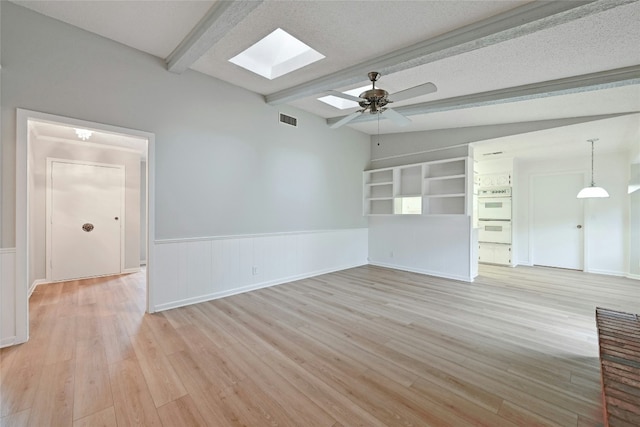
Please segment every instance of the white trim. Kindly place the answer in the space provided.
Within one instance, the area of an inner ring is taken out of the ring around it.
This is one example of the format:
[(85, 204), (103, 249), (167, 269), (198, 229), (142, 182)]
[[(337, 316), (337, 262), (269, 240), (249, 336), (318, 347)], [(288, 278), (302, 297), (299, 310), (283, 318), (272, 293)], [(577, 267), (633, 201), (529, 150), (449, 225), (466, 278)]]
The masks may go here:
[(528, 261), (525, 262), (521, 261), (517, 261), (516, 265), (514, 266), (524, 266), (533, 267), (534, 265)]
[(217, 299), (239, 294), (264, 288), (289, 283), (295, 281), (330, 273), (366, 265), (366, 263), (355, 263), (357, 264), (344, 265), (339, 267), (315, 271), (299, 275), (276, 279), (276, 280), (261, 282), (242, 287), (224, 291), (181, 300), (159, 305), (156, 307), (156, 311), (162, 311)]
[(439, 278), (443, 278), (460, 281), (471, 283), (474, 282), (474, 278), (462, 276), (452, 275), (438, 271), (433, 271), (413, 268), (395, 264), (391, 264), (378, 262), (369, 262), (370, 265), (404, 271), (426, 275), (435, 277)]
[[(29, 120), (46, 121), (81, 128), (90, 128), (105, 132), (128, 135), (146, 139), (147, 143), (146, 181), (147, 187), (146, 196), (147, 214), (147, 258), (149, 265), (153, 267), (154, 256), (155, 252), (154, 245), (149, 243), (155, 241), (155, 135), (149, 132), (120, 127), (18, 108), (16, 112), (16, 229), (15, 312), (16, 319), (15, 326), (16, 334), (13, 344), (24, 342), (28, 340), (29, 311), (28, 302), (28, 286), (29, 238), (28, 223), (29, 213), (28, 198), (29, 176), (28, 153), (29, 149), (28, 124)], [(147, 277), (147, 311), (152, 313), (154, 291), (153, 284), (155, 279), (153, 269), (149, 267)]]
[(636, 280), (640, 280), (640, 274), (637, 274), (629, 273), (625, 275), (625, 277), (631, 279)]
[(46, 284), (52, 283), (52, 282), (46, 279), (38, 279), (33, 281), (33, 282), (29, 288), (28, 294), (28, 298), (32, 298), (31, 297), (36, 288), (41, 285)]
[(17, 344), (22, 343), (18, 341), (16, 336), (9, 336), (11, 337), (6, 337), (0, 340), (0, 348), (8, 347)]
[(626, 273), (625, 272), (609, 270), (593, 269), (588, 269), (590, 270), (585, 269), (584, 271), (585, 273), (596, 274), (604, 275), (621, 277), (625, 277)]
[(128, 274), (137, 273), (141, 271), (141, 268), (139, 267), (135, 267), (133, 268), (123, 268), (121, 272), (121, 274)]
[(16, 253), (16, 249), (15, 247), (13, 248), (0, 248), (0, 254), (14, 254)]
[[(119, 270), (116, 274), (120, 274), (124, 273), (125, 267), (125, 244), (126, 238), (125, 234), (126, 214), (126, 170), (125, 165), (94, 162), (79, 160), (46, 157), (46, 206), (45, 215), (46, 225), (45, 229), (46, 235), (46, 254), (45, 258), (46, 268), (46, 280), (53, 283), (51, 262), (52, 258), (52, 234), (51, 220), (53, 205), (52, 177), (53, 169), (53, 163), (64, 163), (118, 169), (120, 172), (120, 190), (121, 192), (119, 217), (122, 220), (119, 222), (120, 240), (120, 263)], [(79, 277), (65, 280), (85, 279), (89, 277)]]
[(336, 229), (318, 230), (296, 231), (265, 233), (233, 235), (207, 236), (184, 238), (164, 239), (159, 239), (154, 242), (158, 245), (163, 244), (169, 244), (193, 242), (219, 240), (266, 237), (281, 236), (290, 236), (306, 234), (337, 233), (335, 232), (351, 232), (354, 230), (366, 230), (369, 228), (364, 227), (356, 229)]

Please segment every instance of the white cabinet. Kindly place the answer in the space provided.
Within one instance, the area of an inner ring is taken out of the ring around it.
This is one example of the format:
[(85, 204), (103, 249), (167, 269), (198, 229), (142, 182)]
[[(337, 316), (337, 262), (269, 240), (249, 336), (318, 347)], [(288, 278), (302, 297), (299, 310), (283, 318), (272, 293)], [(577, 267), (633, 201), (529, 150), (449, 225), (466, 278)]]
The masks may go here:
[(457, 158), (367, 171), (363, 173), (364, 192), (363, 209), (364, 215), (397, 215), (401, 214), (444, 215), (470, 215), (472, 197), (470, 193), (472, 174), (471, 168), (472, 164), (470, 157)]
[(483, 263), (499, 264), (504, 265), (511, 265), (511, 245), (508, 245), (496, 243), (480, 243), (479, 245), (478, 260)]

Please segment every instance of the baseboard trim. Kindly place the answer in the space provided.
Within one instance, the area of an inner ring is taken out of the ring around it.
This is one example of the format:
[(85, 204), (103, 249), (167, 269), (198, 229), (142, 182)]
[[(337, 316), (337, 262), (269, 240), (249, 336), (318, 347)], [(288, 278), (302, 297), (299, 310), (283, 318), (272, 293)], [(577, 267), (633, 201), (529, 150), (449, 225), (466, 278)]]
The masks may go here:
[(135, 267), (137, 268), (131, 268), (123, 269), (121, 272), (121, 274), (128, 274), (137, 273), (141, 271), (141, 268), (139, 267)]
[(46, 284), (51, 283), (48, 280), (44, 279), (36, 279), (31, 285), (28, 291), (28, 298), (30, 298), (37, 287), (43, 284)]
[(7, 337), (1, 340), (0, 341), (0, 348), (2, 348), (12, 346), (16, 344), (18, 344), (17, 341), (16, 336), (10, 336), (12, 337)]
[(390, 264), (370, 261), (369, 264), (375, 266), (393, 269), (415, 273), (431, 276), (443, 278), (460, 281), (466, 282), (470, 283), (474, 281), (474, 278), (469, 276), (469, 277), (446, 274), (439, 272), (427, 270), (413, 268), (400, 265)]
[(366, 263), (359, 263), (351, 265), (346, 265), (339, 267), (316, 271), (299, 275), (282, 278), (264, 282), (257, 283), (242, 287), (228, 290), (221, 292), (213, 293), (157, 305), (153, 307), (154, 312), (158, 312), (199, 303), (218, 299), (226, 297), (260, 289), (292, 282), (334, 272), (366, 265)]
[(606, 275), (620, 277), (625, 277), (626, 273), (618, 271), (603, 270), (595, 269), (590, 269), (586, 270), (585, 268), (584, 273), (597, 274)]
[(640, 274), (635, 274), (629, 273), (624, 276), (630, 279), (636, 280), (640, 280)]

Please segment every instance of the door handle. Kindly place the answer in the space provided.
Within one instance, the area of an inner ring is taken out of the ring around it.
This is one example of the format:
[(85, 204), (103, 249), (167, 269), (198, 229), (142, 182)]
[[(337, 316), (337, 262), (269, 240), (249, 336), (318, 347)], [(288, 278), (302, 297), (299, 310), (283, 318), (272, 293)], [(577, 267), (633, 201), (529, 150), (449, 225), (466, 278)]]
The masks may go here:
[(577, 229), (581, 229), (582, 227), (582, 225), (577, 225), (576, 227)]
[(82, 227), (83, 231), (87, 232), (91, 232), (94, 228), (94, 225), (90, 223), (86, 223), (82, 225)]

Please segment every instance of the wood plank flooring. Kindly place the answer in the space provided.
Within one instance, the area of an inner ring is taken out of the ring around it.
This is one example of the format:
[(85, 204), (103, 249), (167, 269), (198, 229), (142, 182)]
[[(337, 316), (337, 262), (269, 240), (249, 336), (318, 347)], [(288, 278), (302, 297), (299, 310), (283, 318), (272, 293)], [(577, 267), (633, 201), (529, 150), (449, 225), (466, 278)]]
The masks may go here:
[(520, 267), (516, 269), (482, 265), (476, 283), (466, 283), (369, 266), (360, 267), (152, 315), (144, 314), (144, 273), (39, 286), (30, 301), (31, 337), (29, 343), (0, 350), (0, 426), (302, 426), (306, 427), (389, 426), (601, 426), (603, 422), (595, 306), (629, 312), (640, 312), (640, 281), (554, 269)]

